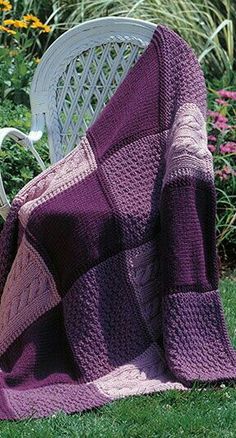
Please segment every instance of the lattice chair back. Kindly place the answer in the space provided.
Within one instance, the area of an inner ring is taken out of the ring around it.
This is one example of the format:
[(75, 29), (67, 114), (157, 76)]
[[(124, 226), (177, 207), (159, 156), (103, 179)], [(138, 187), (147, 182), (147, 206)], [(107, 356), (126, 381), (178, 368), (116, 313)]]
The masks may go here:
[[(150, 41), (156, 26), (155, 24), (139, 20), (120, 17), (110, 17), (87, 21), (66, 32), (53, 43), (44, 54), (35, 72), (32, 83), (30, 95), (32, 118), (31, 131), (27, 134), (15, 128), (0, 128), (0, 150), (5, 137), (9, 138), (31, 150), (43, 171), (46, 167), (33, 144), (42, 137), (45, 130), (47, 131), (50, 160), (52, 164), (61, 159), (75, 147), (88, 127), (96, 118), (103, 107), (108, 101), (129, 70), (135, 63)], [(9, 211), (10, 203), (6, 195), (0, 172), (0, 214), (5, 220)]]
[(139, 56), (150, 41), (155, 25), (144, 21), (124, 18), (112, 18), (108, 17), (89, 21), (77, 26), (66, 32), (53, 43), (45, 53), (35, 72), (31, 90), (31, 105), (33, 117), (34, 131), (42, 131), (45, 124), (47, 129), (51, 163), (56, 162), (70, 152), (89, 126), (95, 119), (125, 76), (131, 66), (135, 63)]

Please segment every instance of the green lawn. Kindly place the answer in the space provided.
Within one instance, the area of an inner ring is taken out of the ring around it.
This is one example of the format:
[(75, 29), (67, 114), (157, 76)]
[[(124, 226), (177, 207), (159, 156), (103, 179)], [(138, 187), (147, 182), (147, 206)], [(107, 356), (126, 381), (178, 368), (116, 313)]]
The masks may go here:
[[(225, 438), (236, 437), (236, 390), (232, 387), (223, 387), (217, 390), (205, 389), (185, 393), (174, 391), (147, 396), (132, 397), (115, 402), (98, 410), (82, 414), (67, 415), (61, 414), (42, 420), (31, 420), (19, 422), (12, 422), (4, 421), (0, 422), (0, 438), (17, 437), (40, 437), (44, 438), (57, 437), (86, 437), (95, 438), (99, 437), (106, 438), (113, 437), (117, 438), (138, 437), (142, 438), (157, 437), (171, 438), (183, 436), (184, 438), (189, 437)], [(227, 323), (234, 346), (236, 347), (236, 275), (221, 279), (220, 286)]]

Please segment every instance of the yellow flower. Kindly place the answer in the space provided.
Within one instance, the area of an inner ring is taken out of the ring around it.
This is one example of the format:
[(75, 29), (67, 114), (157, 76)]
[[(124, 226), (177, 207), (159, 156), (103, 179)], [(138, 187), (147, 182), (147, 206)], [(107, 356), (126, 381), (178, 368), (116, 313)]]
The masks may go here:
[(43, 24), (38, 17), (34, 16), (35, 15), (27, 14), (29, 15), (24, 15), (23, 18), (25, 22), (30, 23), (30, 27), (34, 29), (41, 29), (42, 31), (47, 33), (51, 31), (51, 27), (46, 24)]
[(31, 22), (29, 21), (35, 22), (39, 22), (40, 24), (40, 22), (39, 18), (33, 15), (29, 14), (28, 15), (24, 15), (23, 18), (26, 22)]
[(41, 59), (39, 57), (35, 57), (37, 58), (34, 58), (35, 63), (38, 64), (40, 63)]
[(30, 27), (33, 28), (39, 28), (42, 24), (40, 20), (32, 22), (31, 21)]
[(15, 20), (14, 25), (14, 27), (19, 28), (27, 28), (27, 23), (25, 21), (21, 20)]
[(12, 25), (17, 28), (27, 28), (27, 23), (25, 21), (21, 20), (17, 20), (7, 19), (9, 20), (4, 20), (4, 24), (7, 25)]
[(3, 31), (13, 35), (17, 33), (16, 32), (4, 26), (0, 25), (0, 31)]
[(18, 55), (18, 51), (16, 50), (12, 50), (10, 51), (9, 52), (10, 56), (14, 56)]
[(36, 30), (36, 28), (40, 29), (44, 32), (47, 33), (51, 31), (51, 30), (50, 26), (47, 25), (42, 23), (40, 21), (32, 23), (31, 28), (35, 28)]
[(3, 23), (6, 25), (10, 25), (14, 24), (15, 20), (11, 19), (6, 19), (8, 20), (4, 20)]
[(3, 11), (7, 12), (11, 10), (12, 8), (12, 6), (8, 0), (0, 0), (0, 9)]

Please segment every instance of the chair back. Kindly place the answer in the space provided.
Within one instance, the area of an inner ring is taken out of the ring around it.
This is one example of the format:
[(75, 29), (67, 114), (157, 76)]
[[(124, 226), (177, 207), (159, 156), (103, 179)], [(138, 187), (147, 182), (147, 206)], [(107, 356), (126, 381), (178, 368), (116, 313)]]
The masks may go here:
[(32, 132), (36, 138), (41, 136), (41, 132), (46, 128), (48, 135), (49, 150), (51, 163), (58, 161), (71, 151), (110, 98), (129, 70), (149, 43), (156, 25), (145, 21), (133, 19), (108, 17), (84, 22), (67, 31), (50, 46), (44, 54), (35, 72), (32, 83), (30, 96), (32, 115)]

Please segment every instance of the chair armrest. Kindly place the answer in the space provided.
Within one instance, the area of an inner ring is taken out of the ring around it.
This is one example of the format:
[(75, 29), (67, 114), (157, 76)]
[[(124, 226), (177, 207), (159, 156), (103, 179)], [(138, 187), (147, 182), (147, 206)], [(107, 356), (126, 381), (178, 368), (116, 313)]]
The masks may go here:
[[(43, 161), (33, 145), (33, 142), (31, 138), (33, 133), (29, 133), (29, 135), (27, 135), (15, 128), (2, 128), (0, 131), (0, 150), (3, 142), (6, 137), (10, 137), (12, 139), (17, 143), (24, 146), (26, 149), (30, 150), (32, 154), (33, 154), (42, 170), (47, 169)], [(6, 195), (0, 171), (0, 214), (3, 218), (5, 220), (7, 216), (8, 212), (10, 208), (10, 203)]]

